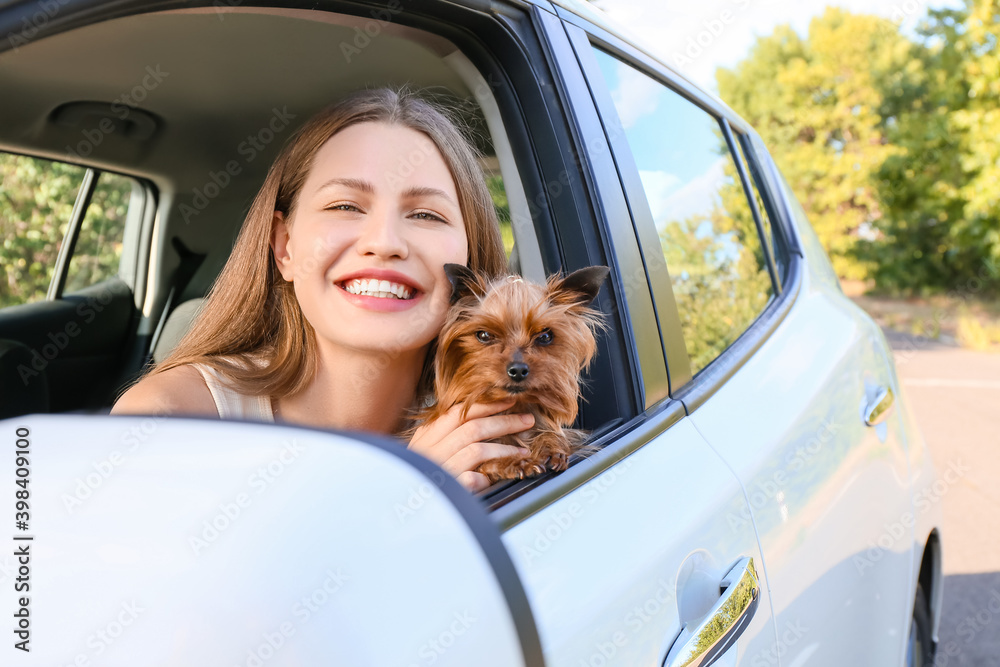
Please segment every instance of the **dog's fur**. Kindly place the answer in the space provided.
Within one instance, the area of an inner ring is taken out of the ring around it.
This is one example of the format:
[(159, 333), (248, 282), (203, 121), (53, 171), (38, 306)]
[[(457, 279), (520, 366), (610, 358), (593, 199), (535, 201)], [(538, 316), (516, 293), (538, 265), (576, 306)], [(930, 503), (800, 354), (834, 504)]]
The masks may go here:
[[(596, 352), (595, 330), (605, 327), (602, 314), (591, 305), (608, 273), (607, 267), (587, 267), (565, 277), (553, 276), (542, 286), (512, 275), (489, 281), (458, 264), (448, 264), (444, 267), (453, 287), (452, 305), (438, 339), (434, 363), (436, 403), (418, 412), (417, 420), (422, 423), (433, 422), (458, 403), (464, 404), (463, 420), (472, 404), (514, 399), (517, 403), (504, 413), (531, 413), (536, 418), (532, 429), (497, 439), (500, 443), (525, 446), (532, 452), (526, 457), (505, 457), (485, 462), (476, 469), (492, 482), (535, 475), (547, 470), (560, 471), (566, 469), (570, 455), (579, 449), (588, 432), (568, 428), (577, 417), (580, 394), (580, 373), (588, 367)], [(547, 331), (552, 341), (545, 344)]]

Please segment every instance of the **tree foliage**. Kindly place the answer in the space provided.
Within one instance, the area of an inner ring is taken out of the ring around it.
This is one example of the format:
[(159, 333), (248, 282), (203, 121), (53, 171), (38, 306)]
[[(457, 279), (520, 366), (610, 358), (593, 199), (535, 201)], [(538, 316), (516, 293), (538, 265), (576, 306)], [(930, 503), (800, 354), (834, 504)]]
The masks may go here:
[(720, 94), (759, 131), (804, 207), (841, 278), (872, 278), (881, 289), (908, 292), (966, 288), (970, 283), (1000, 290), (1000, 144), (996, 141), (1000, 133), (1000, 0), (966, 0), (965, 7), (955, 10), (930, 10), (912, 39), (903, 35), (895, 24), (884, 19), (831, 9), (812, 21), (807, 38), (800, 37), (786, 25), (770, 35), (759, 39), (748, 57), (734, 69), (717, 71)]
[[(0, 238), (3, 244), (0, 253), (0, 308), (44, 299), (51, 280), (86, 169), (75, 165), (0, 152)], [(81, 225), (68, 271), (64, 292), (68, 293), (96, 283), (117, 273), (119, 267), (126, 216), (132, 188), (132, 179), (109, 173), (101, 173)]]

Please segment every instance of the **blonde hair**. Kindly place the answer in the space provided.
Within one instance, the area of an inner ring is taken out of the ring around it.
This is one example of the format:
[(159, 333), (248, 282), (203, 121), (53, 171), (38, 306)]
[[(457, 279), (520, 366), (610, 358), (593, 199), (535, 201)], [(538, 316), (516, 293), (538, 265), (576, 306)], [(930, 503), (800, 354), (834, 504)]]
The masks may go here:
[[(270, 244), (275, 210), (290, 218), (317, 151), (337, 132), (362, 122), (381, 122), (403, 126), (424, 133), (433, 141), (449, 168), (456, 186), (469, 247), (468, 266), (475, 272), (494, 277), (506, 272), (506, 260), (494, 205), (478, 160), (479, 154), (446, 110), (405, 89), (380, 88), (355, 92), (314, 116), (295, 133), (273, 163), (261, 188), (253, 202), (227, 262), (209, 292), (206, 303), (188, 333), (168, 356), (148, 373), (152, 375), (184, 364), (201, 363), (222, 372), (233, 388), (245, 394), (283, 397), (293, 395), (305, 388), (315, 376), (318, 358), (314, 330), (302, 313), (291, 284), (280, 275)], [(432, 342), (417, 394), (429, 386), (427, 371), (434, 346)]]

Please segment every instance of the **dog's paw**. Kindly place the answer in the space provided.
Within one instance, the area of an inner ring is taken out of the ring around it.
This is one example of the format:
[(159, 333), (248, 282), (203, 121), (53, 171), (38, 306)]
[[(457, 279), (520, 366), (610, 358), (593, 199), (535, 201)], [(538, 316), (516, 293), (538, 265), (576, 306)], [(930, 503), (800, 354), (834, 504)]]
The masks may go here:
[(518, 480), (542, 474), (547, 471), (546, 460), (535, 456), (517, 458), (507, 457), (485, 462), (478, 467), (477, 471), (487, 476), (491, 484), (501, 480)]
[(551, 452), (547, 458), (547, 465), (550, 470), (558, 472), (565, 471), (568, 467), (569, 457), (567, 453), (560, 451), (556, 452)]

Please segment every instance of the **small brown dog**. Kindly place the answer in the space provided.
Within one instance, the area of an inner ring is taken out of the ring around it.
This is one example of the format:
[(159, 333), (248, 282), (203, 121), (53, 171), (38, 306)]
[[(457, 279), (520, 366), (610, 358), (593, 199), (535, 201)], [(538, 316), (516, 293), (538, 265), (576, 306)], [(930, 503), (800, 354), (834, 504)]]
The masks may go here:
[(596, 351), (595, 330), (605, 327), (602, 314), (591, 306), (610, 270), (600, 265), (579, 270), (565, 277), (553, 276), (542, 286), (513, 275), (489, 281), (461, 265), (447, 264), (444, 268), (453, 286), (452, 305), (437, 341), (435, 361), (435, 404), (420, 411), (416, 418), (421, 423), (429, 423), (443, 416), (453, 405), (464, 403), (463, 420), (471, 405), (513, 399), (517, 402), (503, 413), (532, 413), (536, 421), (531, 429), (497, 439), (500, 443), (527, 447), (531, 453), (525, 457), (503, 457), (482, 463), (477, 469), (493, 483), (501, 479), (514, 479), (567, 468), (570, 455), (578, 450), (589, 432), (567, 428), (577, 418), (581, 372), (588, 367)]

